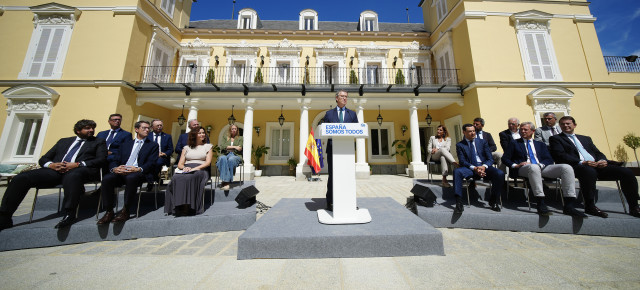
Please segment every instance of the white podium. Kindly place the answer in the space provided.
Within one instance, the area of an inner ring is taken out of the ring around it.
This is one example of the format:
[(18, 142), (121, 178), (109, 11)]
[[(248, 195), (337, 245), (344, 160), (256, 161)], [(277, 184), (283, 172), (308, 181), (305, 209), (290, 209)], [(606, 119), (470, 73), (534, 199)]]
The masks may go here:
[(317, 211), (319, 222), (325, 224), (350, 224), (367, 223), (371, 221), (371, 217), (367, 209), (357, 209), (356, 196), (355, 148), (354, 141), (355, 138), (368, 138), (368, 125), (364, 123), (325, 123), (318, 126), (315, 132), (317, 138), (327, 138), (332, 139), (333, 161), (333, 212), (321, 209)]

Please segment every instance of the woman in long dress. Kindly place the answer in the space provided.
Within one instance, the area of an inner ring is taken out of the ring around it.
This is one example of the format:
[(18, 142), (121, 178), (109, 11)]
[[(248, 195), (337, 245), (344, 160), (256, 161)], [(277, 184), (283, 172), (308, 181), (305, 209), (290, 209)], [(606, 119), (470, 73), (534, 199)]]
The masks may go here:
[(206, 132), (204, 128), (200, 128), (189, 132), (187, 144), (183, 149), (176, 171), (167, 187), (165, 201), (165, 213), (177, 216), (200, 214), (204, 211), (203, 196), (206, 183), (210, 176), (209, 170), (213, 156), (212, 148), (212, 144), (206, 144)]
[(232, 124), (229, 128), (229, 134), (224, 138), (223, 142), (220, 146), (222, 153), (217, 159), (216, 165), (220, 173), (221, 185), (220, 185), (223, 190), (229, 190), (230, 184), (233, 180), (233, 170), (239, 165), (242, 160), (241, 151), (242, 153), (243, 137), (238, 135), (238, 127)]
[(427, 150), (428, 154), (427, 159), (429, 161), (440, 161), (441, 168), (442, 174), (442, 187), (451, 187), (447, 180), (448, 170), (448, 162), (452, 164), (457, 166), (458, 164), (450, 152), (451, 142), (447, 128), (443, 125), (438, 125), (436, 136), (431, 136), (428, 143)]

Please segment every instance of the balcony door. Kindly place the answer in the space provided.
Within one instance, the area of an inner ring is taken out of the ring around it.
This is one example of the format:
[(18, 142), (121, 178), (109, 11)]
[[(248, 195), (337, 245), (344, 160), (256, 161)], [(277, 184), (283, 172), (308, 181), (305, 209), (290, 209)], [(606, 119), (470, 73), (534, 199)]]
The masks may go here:
[(323, 68), (324, 80), (324, 84), (334, 84), (338, 83), (338, 64), (336, 63), (325, 63)]
[(377, 64), (368, 64), (366, 68), (366, 78), (365, 83), (368, 84), (379, 84), (379, 65)]
[(245, 83), (246, 69), (246, 62), (244, 61), (235, 61), (232, 68), (231, 77), (231, 82), (234, 83)]

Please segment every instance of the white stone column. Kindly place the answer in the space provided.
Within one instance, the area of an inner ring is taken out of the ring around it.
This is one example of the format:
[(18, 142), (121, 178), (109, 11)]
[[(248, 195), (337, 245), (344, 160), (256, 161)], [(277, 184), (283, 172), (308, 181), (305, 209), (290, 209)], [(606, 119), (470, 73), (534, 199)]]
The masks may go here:
[(198, 100), (191, 100), (188, 102), (189, 106), (189, 110), (188, 114), (187, 119), (186, 133), (190, 132), (188, 121), (193, 119), (197, 119), (198, 113), (198, 107), (197, 109)]
[(418, 112), (418, 107), (417, 107), (421, 100), (409, 100), (410, 124), (410, 131), (412, 152), (412, 161), (409, 165), (409, 176), (413, 178), (426, 178), (428, 175), (428, 167), (421, 160), (421, 154), (419, 129)]
[[(243, 124), (244, 124), (243, 139), (243, 148), (242, 152), (244, 163), (244, 180), (253, 180), (255, 176), (255, 169), (252, 163), (252, 156), (251, 151), (252, 147), (253, 121), (253, 116), (254, 110), (253, 106), (255, 103), (255, 101), (251, 100), (245, 102), (245, 114)], [(236, 174), (240, 174), (238, 170)]]
[[(366, 160), (366, 153), (365, 138), (356, 138), (356, 164), (355, 168), (356, 172), (356, 179), (369, 179), (370, 175), (370, 167)], [(354, 103), (356, 104), (357, 115), (359, 123), (364, 123), (364, 104), (366, 104), (367, 99), (354, 99)]]
[(301, 111), (299, 123), (300, 128), (299, 137), (299, 162), (296, 167), (296, 180), (307, 180), (307, 177), (311, 175), (311, 170), (307, 164), (307, 158), (304, 154), (304, 152), (309, 135), (309, 118), (308, 114), (310, 99), (299, 100), (301, 105), (300, 109)]

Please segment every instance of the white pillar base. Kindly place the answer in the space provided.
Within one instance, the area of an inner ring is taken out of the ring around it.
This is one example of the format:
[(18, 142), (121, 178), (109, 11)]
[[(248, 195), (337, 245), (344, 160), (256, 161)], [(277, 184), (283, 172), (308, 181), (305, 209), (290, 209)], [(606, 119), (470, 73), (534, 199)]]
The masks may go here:
[(297, 164), (296, 169), (296, 181), (306, 181), (311, 175), (311, 168), (306, 164)]
[[(244, 166), (244, 180), (254, 180), (255, 178), (255, 168), (253, 164), (249, 164)], [(240, 171), (236, 169), (236, 173), (234, 177), (234, 180), (239, 180)]]
[(409, 172), (409, 177), (414, 178), (427, 178), (428, 176), (428, 166), (424, 164), (411, 164), (408, 166)]
[(372, 219), (370, 214), (367, 209), (357, 209), (348, 215), (344, 216), (336, 216), (333, 212), (322, 209), (316, 211), (317, 213), (319, 222), (323, 224), (356, 224), (369, 223)]
[(355, 165), (356, 179), (369, 179), (369, 178), (371, 174), (370, 170), (370, 166), (366, 163), (361, 164), (357, 163)]

